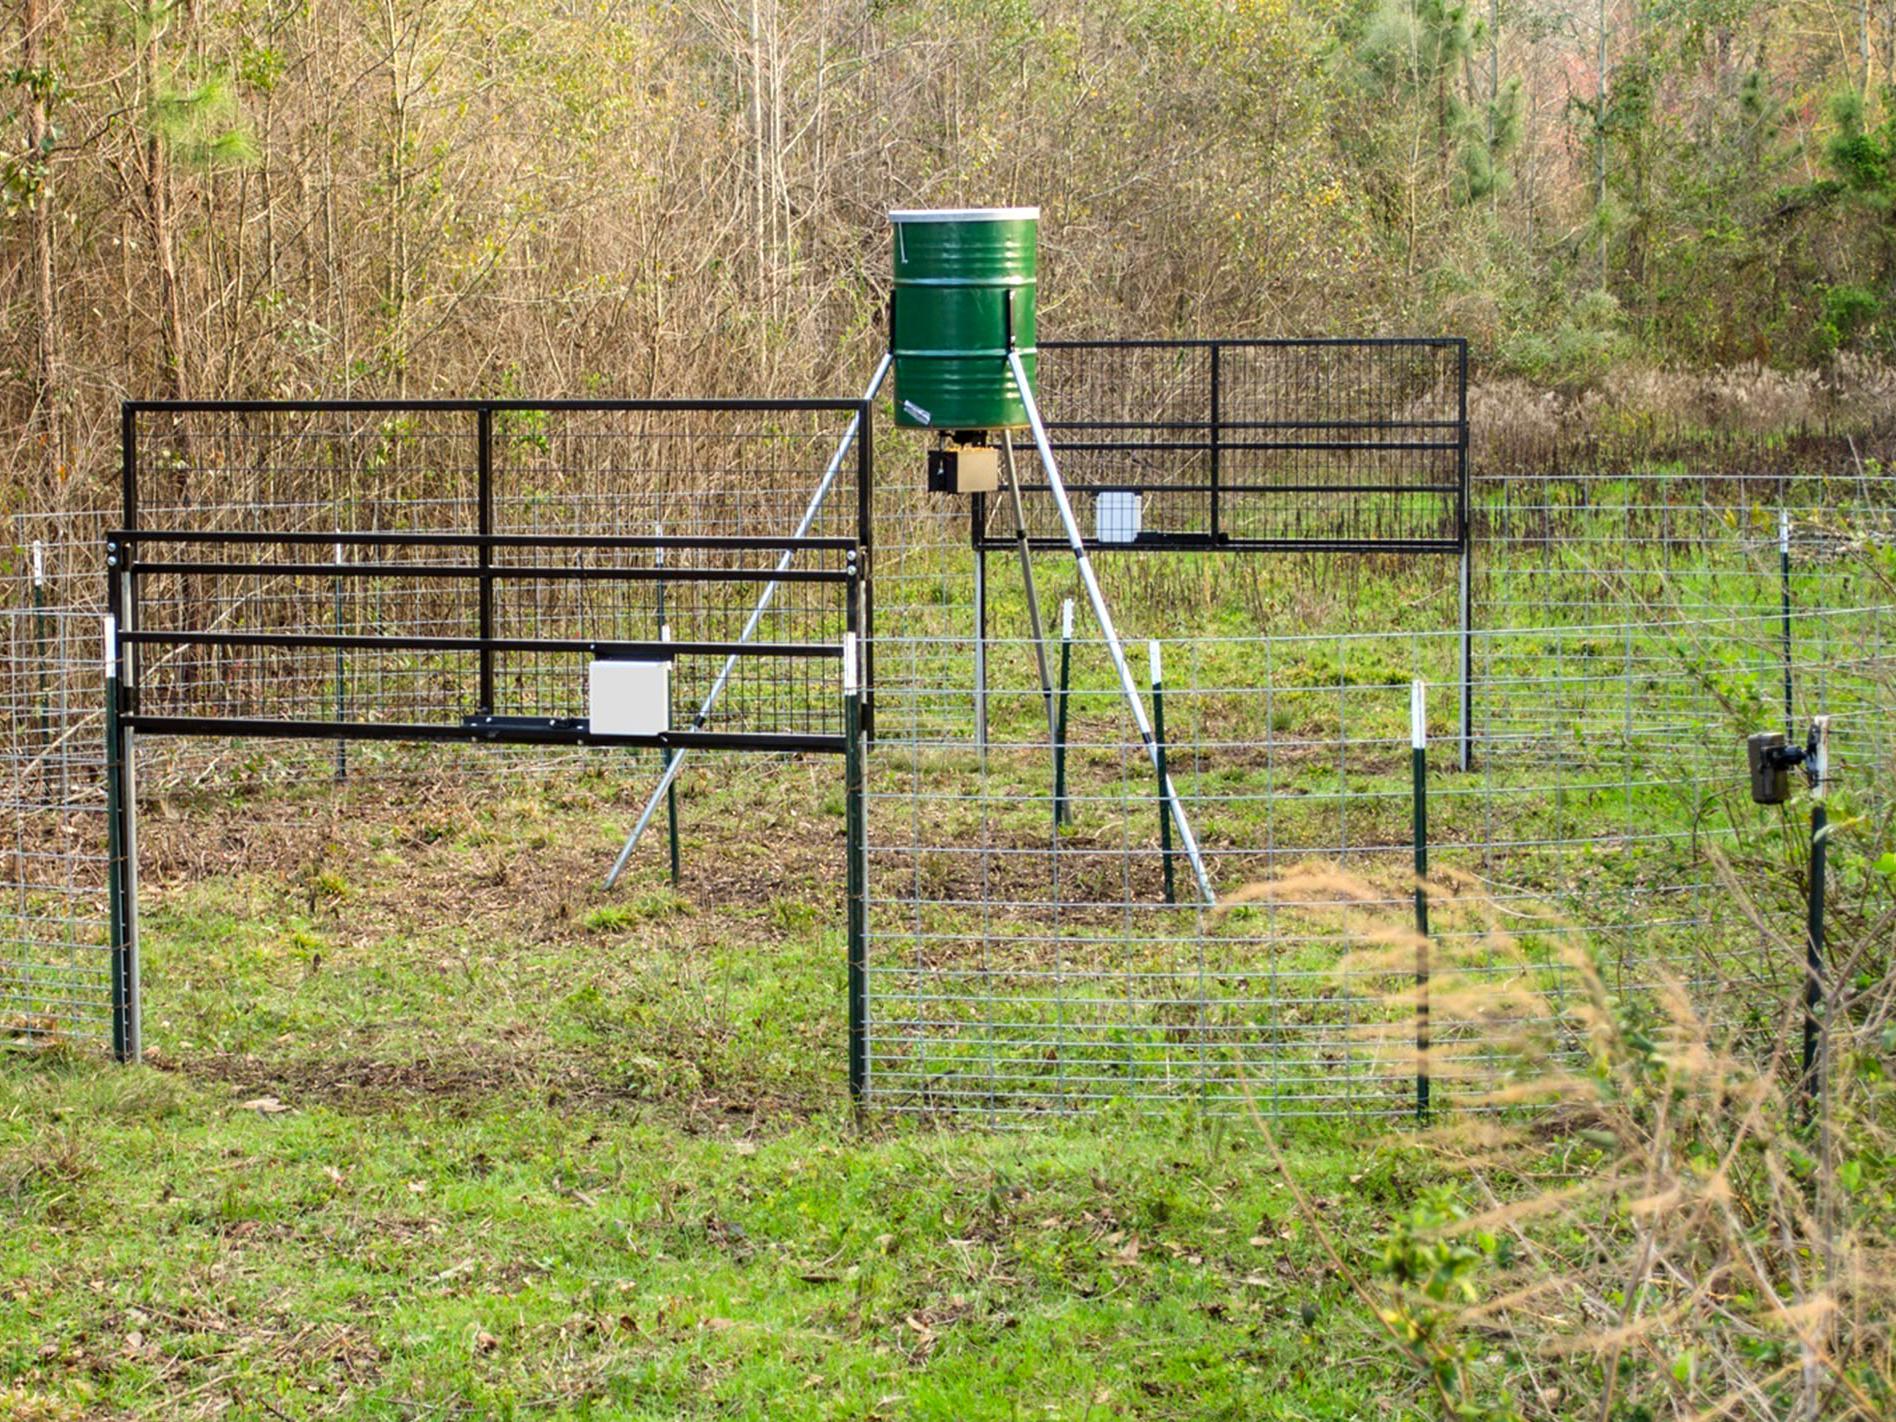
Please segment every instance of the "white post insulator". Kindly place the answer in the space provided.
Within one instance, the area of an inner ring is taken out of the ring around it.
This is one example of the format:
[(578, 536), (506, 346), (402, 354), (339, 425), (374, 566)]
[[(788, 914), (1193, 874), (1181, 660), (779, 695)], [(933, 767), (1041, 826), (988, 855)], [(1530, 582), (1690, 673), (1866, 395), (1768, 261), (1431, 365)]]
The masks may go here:
[(44, 588), (44, 544), (38, 540), (34, 540), (31, 545), (31, 572), (33, 584), (36, 589)]
[(1426, 748), (1426, 682), (1421, 678), (1416, 678), (1412, 681), (1410, 711), (1412, 749), (1419, 750)]
[(857, 634), (853, 632), (844, 633), (842, 648), (842, 688), (845, 696), (853, 695), (857, 688)]
[(1779, 543), (1781, 552), (1788, 555), (1790, 549), (1791, 535), (1791, 520), (1788, 508), (1781, 508), (1779, 524)]
[(1155, 687), (1161, 686), (1163, 681), (1161, 647), (1160, 641), (1156, 638), (1149, 640), (1150, 683)]
[(104, 672), (109, 679), (117, 676), (118, 651), (118, 633), (116, 616), (108, 613), (103, 616)]
[(1813, 777), (1813, 793), (1818, 800), (1824, 798), (1828, 780), (1829, 751), (1828, 746), (1830, 719), (1828, 715), (1813, 718), (1815, 747), (1812, 759)]
[(345, 561), (345, 546), (340, 540), (334, 544), (334, 560), (339, 566)]
[(1074, 604), (1072, 599), (1067, 599), (1063, 601), (1062, 614), (1062, 640), (1071, 641), (1073, 634), (1073, 622)]

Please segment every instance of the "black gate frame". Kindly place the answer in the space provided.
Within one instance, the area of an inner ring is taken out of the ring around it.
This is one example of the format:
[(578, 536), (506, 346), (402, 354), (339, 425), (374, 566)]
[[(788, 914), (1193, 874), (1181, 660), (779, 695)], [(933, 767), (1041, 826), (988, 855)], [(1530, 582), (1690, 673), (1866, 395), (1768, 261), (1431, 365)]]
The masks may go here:
[[(1376, 554), (1455, 555), (1458, 560), (1459, 648), (1458, 769), (1473, 768), (1473, 601), (1469, 463), (1468, 342), (1464, 337), (1127, 338), (1041, 340), (1040, 352), (1099, 350), (1205, 350), (1209, 358), (1208, 410), (1205, 421), (1155, 422), (1048, 421), (1046, 427), (1052, 450), (1206, 452), (1208, 475), (1205, 485), (1143, 484), (1136, 480), (1116, 480), (1111, 488), (1209, 495), (1209, 530), (1204, 534), (1153, 532), (1125, 544), (1081, 540), (1089, 550), (1119, 553), (1203, 551), (1246, 553), (1301, 552)], [(1455, 484), (1397, 487), (1391, 491), (1452, 494), (1455, 501), (1452, 537), (1419, 539), (1233, 538), (1220, 527), (1221, 500), (1227, 492), (1351, 492), (1339, 486), (1235, 489), (1224, 482), (1221, 455), (1226, 450), (1294, 451), (1363, 448), (1454, 453)], [(1455, 355), (1456, 417), (1445, 421), (1231, 421), (1224, 416), (1221, 374), (1222, 352), (1237, 349), (1354, 349), (1445, 349)], [(986, 641), (986, 555), (1016, 550), (1020, 540), (991, 531), (987, 493), (971, 496), (970, 540), (976, 559), (977, 639)], [(1291, 434), (1312, 431), (1391, 433), (1407, 431), (1446, 431), (1441, 439), (1378, 440), (1373, 444), (1267, 437), (1278, 429)], [(1164, 430), (1179, 437), (1158, 444), (1110, 438), (1114, 429)], [(1069, 545), (1062, 537), (1028, 536), (1031, 551), (1065, 551)], [(1045, 484), (1022, 484), (1020, 493), (1046, 492)], [(1096, 486), (1068, 483), (1072, 491)]]
[[(1199, 493), (1208, 495), (1210, 528), (1204, 533), (1152, 532), (1126, 544), (1101, 544), (1086, 538), (1088, 548), (1116, 552), (1155, 551), (1461, 553), (1469, 538), (1468, 344), (1461, 337), (1310, 338), (1081, 339), (1040, 341), (1041, 352), (1100, 350), (1205, 350), (1209, 356), (1208, 406), (1204, 420), (1107, 422), (1096, 420), (1048, 420), (1046, 426), (1053, 451), (1202, 453), (1207, 455), (1207, 481), (1202, 484), (1141, 483), (1138, 479), (1116, 479), (1110, 487), (1157, 493)], [(1350, 493), (1358, 486), (1232, 486), (1224, 480), (1221, 455), (1227, 451), (1315, 451), (1352, 449), (1454, 453), (1456, 469), (1454, 484), (1395, 486), (1386, 492), (1451, 494), (1455, 501), (1454, 533), (1445, 538), (1235, 538), (1221, 527), (1222, 500), (1226, 493)], [(1231, 420), (1222, 406), (1222, 352), (1246, 349), (1429, 349), (1453, 351), (1456, 365), (1456, 417), (1450, 420)], [(1016, 539), (988, 532), (987, 494), (973, 495), (972, 538), (977, 548), (987, 552), (1014, 550)], [(1165, 432), (1169, 438), (1157, 443), (1113, 437), (1127, 428)], [(1314, 432), (1366, 436), (1406, 434), (1411, 437), (1365, 440), (1307, 438)], [(1064, 537), (1030, 537), (1033, 550), (1067, 550)], [(1045, 492), (1045, 484), (1022, 484), (1021, 493)], [(1068, 481), (1069, 491), (1085, 491), (1096, 486)]]
[[(131, 401), (121, 411), (122, 527), (107, 533), (105, 637), (109, 923), (114, 1056), (123, 1062), (140, 1059), (135, 753), (137, 735), (736, 750), (838, 754), (845, 758), (850, 1090), (860, 1101), (866, 1068), (865, 835), (863, 756), (871, 733), (873, 698), (870, 677), (873, 445), (871, 403), (866, 400), (546, 400)], [(855, 416), (857, 525), (855, 537), (505, 534), (494, 533), (492, 434), (494, 414), (510, 412), (831, 412)], [(140, 529), (136, 422), (141, 413), (407, 413), (464, 412), (476, 417), (477, 532), (441, 533)], [(833, 659), (841, 662), (842, 733), (673, 730), (647, 735), (595, 735), (585, 718), (518, 717), (495, 711), (493, 658), (506, 652), (661, 658), (683, 655)], [(350, 650), (472, 651), (478, 654), (478, 709), (455, 724), (145, 714), (139, 710), (138, 648), (147, 645), (203, 645)], [(503, 638), (495, 635), (494, 583), (515, 580), (798, 582), (842, 585), (845, 632), (841, 642), (582, 640)], [(240, 576), (423, 577), (476, 582), (478, 634), (470, 637), (145, 630), (139, 626), (139, 579), (157, 573)], [(843, 569), (697, 569), (671, 564), (637, 568), (495, 566), (495, 550), (538, 548), (843, 553)], [(312, 545), (474, 550), (476, 563), (206, 562), (147, 557), (148, 549), (179, 545), (293, 549)]]

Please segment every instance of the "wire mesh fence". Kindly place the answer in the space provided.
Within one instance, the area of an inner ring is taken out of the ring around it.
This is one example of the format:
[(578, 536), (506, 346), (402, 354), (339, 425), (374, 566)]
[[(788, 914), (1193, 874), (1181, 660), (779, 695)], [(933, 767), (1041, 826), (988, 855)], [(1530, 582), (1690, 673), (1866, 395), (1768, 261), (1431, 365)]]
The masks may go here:
[(110, 1031), (109, 964), (105, 935), (106, 859), (103, 780), (102, 657), (98, 615), (100, 547), (86, 536), (103, 521), (63, 517), (10, 519), (8, 546), (0, 552), (0, 755), (3, 759), (6, 833), (4, 900), (0, 905), (0, 1040), (103, 1042)]
[[(1412, 903), (1409, 682), (1429, 683), (1434, 1068), (1440, 1101), (1467, 1103), (1507, 1082), (1520, 1015), (1573, 989), (1572, 952), (1587, 950), (1629, 994), (1676, 976), (1728, 1021), (1773, 1022), (1799, 971), (1731, 905), (1712, 864), (1769, 818), (1745, 798), (1743, 734), (1788, 720), (1831, 715), (1837, 792), (1870, 809), (1894, 785), (1896, 484), (1875, 459), (1886, 439), (1811, 436), (1629, 458), (1491, 447), (1469, 482), (1468, 637), (1457, 557), (1369, 551), (1098, 553), (1105, 594), (1129, 642), (1162, 641), (1168, 761), (1222, 902), (1167, 901), (1163, 820), (1152, 774), (1083, 606), (1069, 650), (1063, 752), (1052, 747), (1016, 563), (979, 549), (967, 502), (923, 491), (919, 445), (881, 440), (874, 502), (877, 720), (867, 768), (867, 1094), (871, 1106), (1009, 1121), (1115, 1103), (1353, 1114), (1408, 1110), (1415, 1068)], [(108, 1023), (99, 635), (105, 537), (121, 510), (11, 520), (0, 584), (10, 874), (0, 920), (0, 1012), (13, 1039), (101, 1039)], [(273, 410), (141, 430), (142, 525), (302, 534), (443, 532), (472, 524), (480, 438), (465, 412), (324, 416)], [(836, 415), (661, 429), (626, 412), (547, 411), (493, 422), (496, 531), (786, 537), (796, 525), (841, 433)], [(154, 575), (148, 626), (327, 626), (429, 635), (479, 619), (465, 584), (393, 573), (260, 579)], [(320, 651), (271, 667), (232, 648), (169, 671), (171, 694), (259, 708), (288, 696), (366, 718), (472, 710), (469, 676), (394, 658)], [(661, 618), (655, 581), (597, 579), (541, 587), (495, 610), (503, 634), (652, 635)], [(729, 691), (729, 725), (827, 724), (837, 701), (799, 669)], [(752, 606), (754, 583), (694, 584), (667, 584), (663, 616), (677, 637), (730, 638)], [(1257, 419), (1435, 419), (1446, 387), (1390, 381), (1376, 401), (1253, 409)], [(1099, 420), (1152, 414), (1122, 376), (1057, 370), (1058, 350), (1044, 360), (1052, 416), (1085, 421), (1084, 389), (1113, 392)], [(522, 653), (498, 669), (500, 697), (524, 714), (571, 715), (578, 688)], [(179, 744), (147, 761), (146, 786), (215, 781), (234, 767), (228, 746)], [(758, 639), (827, 636), (833, 605), (786, 581)], [(986, 557), (986, 742), (975, 736), (976, 564)], [(1044, 548), (1032, 558), (1044, 608), (1077, 597), (1071, 558)], [(330, 747), (250, 746), (292, 778), (332, 776)], [(517, 750), (455, 763), (505, 776), (578, 753)], [(854, 537), (858, 510), (845, 482), (809, 531)], [(389, 774), (421, 753), (352, 747), (348, 775)], [(598, 555), (597, 567), (651, 567), (650, 549)], [(771, 555), (732, 550), (718, 566), (755, 574)], [(1466, 658), (1470, 768), (1457, 765)], [(1286, 528), (1255, 490), (1251, 529)], [(622, 762), (641, 785), (658, 775), (652, 753)], [(1176, 526), (1209, 527), (1208, 489)], [(350, 561), (415, 557), (351, 546)]]
[[(1408, 704), (1413, 677), (1430, 684), (1431, 1067), (1439, 1099), (1494, 1102), (1506, 1094), (1524, 1029), (1551, 1028), (1584, 955), (1629, 996), (1681, 983), (1717, 1021), (1775, 1029), (1804, 967), (1738, 909), (1715, 867), (1776, 823), (1746, 796), (1745, 734), (1832, 717), (1832, 787), (1871, 815), (1885, 812), (1896, 777), (1893, 748), (1896, 485), (1885, 472), (1888, 435), (1667, 441), (1651, 432), (1582, 461), (1492, 440), (1470, 483), (1468, 560), (1358, 552), (1095, 554), (1106, 597), (1127, 640), (1162, 639), (1169, 767), (1220, 896), (1217, 908), (1167, 893), (1160, 793), (1064, 556), (1035, 555), (1040, 602), (1081, 601), (1061, 747), (1052, 747), (1013, 561), (989, 565), (954, 515), (920, 511), (884, 540), (882, 723), (870, 784), (870, 1098), (888, 1109), (971, 1113), (996, 1122), (1128, 1101), (1322, 1115), (1411, 1110), (1418, 1065)], [(1070, 430), (1097, 416), (1105, 428), (1146, 404), (1183, 424), (1206, 400), (1205, 380), (1128, 371), (1123, 347), (1076, 373), (1058, 362), (1095, 354), (1080, 346), (1042, 358), (1050, 415)], [(1097, 487), (1149, 479), (1154, 457), (1123, 435), (1075, 453)], [(1429, 407), (1413, 388), (1357, 384), (1344, 416), (1367, 428)], [(1309, 370), (1306, 419), (1336, 418), (1333, 385)], [(1536, 1050), (1572, 1056), (1582, 1044), (1553, 1035)], [(1787, 937), (1799, 938), (1798, 906), (1780, 903)]]

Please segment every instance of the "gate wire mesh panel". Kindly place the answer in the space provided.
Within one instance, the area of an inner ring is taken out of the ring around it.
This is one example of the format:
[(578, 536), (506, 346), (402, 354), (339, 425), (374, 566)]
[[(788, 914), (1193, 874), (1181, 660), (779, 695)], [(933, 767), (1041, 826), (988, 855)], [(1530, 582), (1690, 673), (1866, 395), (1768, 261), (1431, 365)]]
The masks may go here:
[[(106, 1043), (111, 1027), (110, 967), (105, 920), (106, 838), (103, 795), (102, 644), (97, 611), (100, 519), (76, 514), (9, 518), (0, 561), (0, 790), (4, 798), (4, 897), (0, 899), (0, 1044)], [(40, 546), (37, 579), (32, 549)]]
[[(1413, 1100), (1413, 1033), (1408, 681), (1430, 682), (1430, 865), (1448, 896), (1435, 904), (1432, 1071), (1439, 1101), (1478, 1104), (1513, 1082), (1523, 1033), (1556, 1062), (1581, 1045), (1553, 1031), (1584, 955), (1622, 995), (1684, 981), (1708, 1017), (1772, 1045), (1803, 968), (1739, 914), (1709, 861), (1777, 822), (1747, 796), (1743, 736), (1785, 725), (1786, 630), (1779, 556), (1779, 510), (1791, 513), (1789, 664), (1798, 740), (1813, 713), (1833, 717), (1833, 791), (1867, 814), (1885, 812), (1896, 782), (1895, 481), (1875, 472), (1886, 447), (1816, 439), (1782, 453), (1762, 444), (1704, 448), (1657, 472), (1632, 460), (1575, 469), (1528, 450), (1474, 481), (1473, 772), (1455, 770), (1458, 660), (1456, 561), (1311, 553), (1261, 557), (1206, 553), (1095, 560), (1127, 641), (1163, 635), (1169, 764), (1226, 908), (1197, 907), (1182, 863), (1177, 906), (1162, 891), (1158, 791), (1082, 602), (1068, 713), (1069, 828), (1052, 828), (1052, 755), (1013, 560), (990, 561), (989, 742), (984, 758), (972, 735), (971, 555), (961, 526), (907, 493), (885, 528), (883, 596), (879, 738), (870, 766), (870, 1099), (884, 1109), (970, 1113), (998, 1122), (1119, 1102), (1307, 1114), (1408, 1112)], [(1037, 557), (1043, 606), (1075, 593), (1070, 558)], [(1802, 925), (1795, 903), (1769, 902), (1793, 945)]]
[[(595, 404), (488, 407), (415, 405), (397, 408), (219, 406), (134, 411), (139, 561), (189, 569), (141, 574), (139, 632), (622, 642), (659, 640), (663, 628), (678, 642), (737, 642), (783, 550), (762, 540), (787, 537), (840, 442), (851, 412), (837, 409), (676, 407), (631, 409)], [(571, 718), (586, 714), (585, 658), (522, 648), (491, 653), (491, 687), (484, 686), (480, 650), (186, 643), (153, 647), (140, 665), (138, 713), (239, 719), (442, 724), (475, 714)], [(708, 731), (841, 733), (835, 662), (824, 657), (742, 657), (706, 725)], [(842, 569), (844, 549), (800, 550), (750, 640), (758, 643), (839, 644), (846, 605), (838, 584), (802, 580)], [(725, 652), (678, 653), (673, 662), (674, 724), (687, 724), (724, 667)], [(470, 537), (658, 540), (692, 546), (496, 546), (483, 562)], [(852, 467), (810, 534), (855, 539)], [(162, 543), (149, 535), (238, 533), (301, 538), (302, 542)], [(244, 569), (286, 558), (337, 570), (279, 574)], [(481, 565), (493, 569), (491, 612), (484, 625), (479, 580), (465, 574)], [(671, 577), (617, 578), (615, 572), (663, 568)], [(482, 518), (482, 487), (491, 486), (490, 515)]]
[[(1093, 537), (1096, 498), (1103, 491), (1136, 490), (1141, 501), (1139, 544), (1155, 546), (1458, 548), (1462, 529), (1466, 348), (1458, 339), (1378, 341), (1099, 341), (1042, 343), (1039, 369), (1040, 395), (1048, 432), (1085, 533)], [(1030, 535), (1043, 542), (1065, 541), (1029, 442), (1024, 440), (1023, 498)], [(987, 539), (1002, 542), (1013, 537), (1011, 504), (991, 497), (981, 512)]]

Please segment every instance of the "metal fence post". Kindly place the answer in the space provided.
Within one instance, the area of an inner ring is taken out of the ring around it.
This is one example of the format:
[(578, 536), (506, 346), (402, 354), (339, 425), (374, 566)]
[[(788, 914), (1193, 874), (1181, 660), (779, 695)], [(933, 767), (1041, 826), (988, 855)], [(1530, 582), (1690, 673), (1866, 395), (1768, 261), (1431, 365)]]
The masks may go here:
[[(492, 439), (493, 429), (493, 409), (483, 404), (477, 411), (477, 521), (480, 537), (477, 558), (481, 574), (478, 585), (478, 607), (479, 635), (483, 641), (491, 641), (495, 636), (492, 568), (493, 554), (491, 539), (494, 532)], [(483, 647), (479, 653), (479, 711), (491, 716), (495, 710), (494, 654), (491, 647)]]
[[(666, 796), (670, 882), (675, 889), (681, 882), (681, 862), (676, 777), (668, 776), (666, 786)], [(655, 582), (655, 612), (660, 642), (670, 642), (672, 638), (666, 603), (667, 581), (661, 576)], [(679, 752), (673, 747), (662, 752), (661, 769), (668, 771)], [(662, 544), (654, 549), (655, 568), (663, 571), (666, 561), (666, 550)], [(660, 539), (664, 537), (662, 522), (654, 525), (654, 536)]]
[(1796, 739), (1793, 699), (1793, 653), (1791, 563), (1791, 522), (1788, 507), (1780, 507), (1779, 534), (1783, 695), (1787, 743), (1794, 743)]
[(1155, 768), (1159, 784), (1158, 804), (1161, 857), (1165, 896), (1168, 904), (1176, 903), (1176, 890), (1172, 857), (1172, 835), (1169, 798), (1166, 793), (1167, 776), (1161, 644), (1157, 638), (1149, 640), (1150, 680), (1152, 693), (1155, 751)]
[[(670, 882), (675, 890), (680, 885), (682, 866), (676, 779), (672, 777), (666, 788)], [(677, 748), (668, 748), (662, 752), (663, 769), (669, 770), (673, 761), (680, 753)], [(668, 622), (662, 622), (659, 629), (660, 642), (667, 643), (672, 642), (672, 630)], [(670, 715), (668, 707), (668, 725)]]
[(1808, 1104), (1814, 1107), (1821, 1093), (1824, 1077), (1826, 998), (1823, 955), (1828, 831), (1826, 796), (1828, 757), (1829, 716), (1818, 716), (1813, 723), (1815, 746), (1811, 762), (1812, 797), (1809, 883), (1807, 913), (1805, 1008), (1803, 1028), (1803, 1085)]
[(1472, 563), (1473, 555), (1468, 406), (1468, 346), (1466, 340), (1457, 341), (1457, 375), (1458, 393), (1457, 416), (1457, 532), (1459, 544), (1458, 579), (1460, 637), (1459, 642), (1459, 703), (1457, 760), (1462, 773), (1473, 769), (1473, 604)]
[(1073, 628), (1073, 601), (1067, 598), (1063, 603), (1055, 741), (1054, 794), (1055, 826), (1072, 821), (1066, 790), (1066, 771), (1071, 655)]
[(848, 1021), (848, 1076), (851, 1099), (860, 1109), (866, 1092), (868, 1073), (867, 1034), (868, 1007), (867, 996), (866, 825), (857, 634), (851, 631), (844, 637), (843, 682), (845, 753), (846, 904)]
[(1416, 1117), (1426, 1122), (1430, 1112), (1430, 1014), (1429, 993), (1431, 976), (1429, 910), (1427, 885), (1428, 859), (1427, 779), (1426, 774), (1426, 682), (1416, 677), (1411, 688), (1412, 797), (1414, 886), (1413, 893), (1416, 946), (1415, 982), (1416, 986), (1415, 1037), (1417, 1059), (1416, 1078)]
[[(338, 723), (346, 722), (345, 649), (339, 644), (335, 651), (335, 685), (334, 692), (335, 718)], [(344, 579), (340, 571), (334, 579), (333, 600), (333, 619), (336, 636), (340, 638), (345, 634)], [(335, 778), (339, 783), (347, 778), (347, 740), (338, 738), (335, 749)], [(339, 540), (335, 545), (335, 560), (340, 570), (345, 560), (345, 545)]]
[[(131, 743), (121, 721), (123, 706), (117, 614), (108, 612), (103, 619), (105, 698), (108, 923), (113, 1056), (120, 1062), (136, 1063), (141, 1057), (136, 920), (136, 883), (133, 867), (135, 848), (130, 767)], [(112, 601), (116, 604), (118, 580), (114, 568)], [(108, 563), (118, 562), (115, 549), (109, 548)]]

